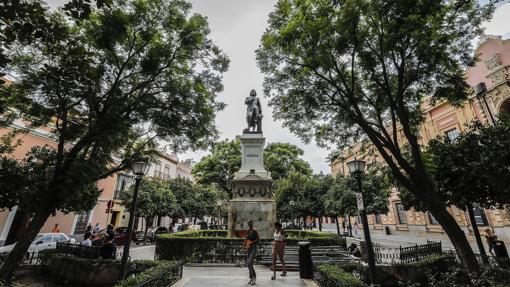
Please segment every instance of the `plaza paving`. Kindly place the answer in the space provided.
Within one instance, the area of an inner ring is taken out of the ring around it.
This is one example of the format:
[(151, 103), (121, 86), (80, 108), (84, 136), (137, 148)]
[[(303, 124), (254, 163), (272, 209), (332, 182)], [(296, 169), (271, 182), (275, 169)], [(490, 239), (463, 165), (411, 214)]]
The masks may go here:
[[(183, 278), (173, 286), (180, 287), (229, 287), (248, 286), (248, 281), (249, 281), (247, 268), (237, 267), (185, 267), (183, 271)], [(278, 272), (276, 280), (271, 280), (272, 273), (266, 266), (255, 266), (257, 277), (257, 282), (256, 286), (273, 286), (277, 287), (290, 286), (317, 287), (319, 286), (311, 280), (304, 280), (299, 278), (299, 272), (289, 272), (286, 277), (281, 277)]]

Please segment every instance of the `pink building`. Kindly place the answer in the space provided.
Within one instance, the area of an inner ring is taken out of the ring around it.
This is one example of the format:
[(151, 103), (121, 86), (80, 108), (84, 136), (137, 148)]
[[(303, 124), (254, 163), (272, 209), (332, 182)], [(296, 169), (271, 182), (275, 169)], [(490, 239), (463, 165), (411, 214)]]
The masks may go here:
[[(107, 203), (109, 200), (113, 199), (114, 191), (116, 187), (117, 175), (114, 175), (96, 183), (102, 189), (102, 193), (98, 199), (96, 206), (90, 211), (79, 214), (72, 213), (68, 214), (59, 213), (49, 218), (41, 230), (40, 233), (50, 232), (54, 225), (58, 222), (61, 232), (71, 235), (83, 233), (88, 223), (94, 224), (100, 223), (101, 227), (105, 227), (112, 219), (112, 215), (106, 213)], [(16, 207), (11, 210), (6, 210), (0, 211), (0, 245), (14, 242), (21, 231), (23, 226), (27, 224), (26, 217), (19, 213)], [(16, 149), (12, 156), (18, 159), (24, 158), (26, 153), (34, 146), (42, 146), (46, 145), (55, 147), (56, 143), (51, 139), (51, 135), (48, 128), (40, 128), (32, 131), (25, 135), (18, 136), (22, 139), (22, 144)], [(25, 124), (20, 121), (16, 121), (10, 128), (0, 129), (0, 137), (13, 128), (22, 128)], [(116, 220), (120, 222), (120, 218)]]

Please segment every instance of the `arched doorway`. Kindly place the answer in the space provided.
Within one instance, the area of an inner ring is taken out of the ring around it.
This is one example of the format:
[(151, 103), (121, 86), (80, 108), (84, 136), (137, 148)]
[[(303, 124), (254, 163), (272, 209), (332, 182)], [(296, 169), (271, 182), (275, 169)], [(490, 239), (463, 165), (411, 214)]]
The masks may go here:
[(510, 114), (510, 98), (507, 98), (500, 106), (498, 113), (500, 114), (507, 113), (505, 114)]

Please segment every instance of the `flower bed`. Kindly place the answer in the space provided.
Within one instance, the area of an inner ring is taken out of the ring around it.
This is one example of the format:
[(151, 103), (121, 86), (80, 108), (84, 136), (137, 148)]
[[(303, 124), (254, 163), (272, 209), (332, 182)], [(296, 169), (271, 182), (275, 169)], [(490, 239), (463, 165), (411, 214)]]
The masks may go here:
[[(172, 234), (168, 234), (158, 235), (156, 239), (156, 258), (164, 260), (181, 260), (194, 263), (237, 263), (245, 257), (242, 248), (243, 239), (237, 238), (226, 238), (226, 231), (222, 230), (202, 230), (200, 231), (188, 231)], [(339, 246), (345, 249), (346, 243), (345, 239), (332, 233), (308, 231), (288, 231), (287, 245), (294, 246), (300, 241), (305, 240), (311, 242), (311, 246)], [(272, 243), (272, 239), (262, 239), (259, 244), (262, 250), (267, 250)]]

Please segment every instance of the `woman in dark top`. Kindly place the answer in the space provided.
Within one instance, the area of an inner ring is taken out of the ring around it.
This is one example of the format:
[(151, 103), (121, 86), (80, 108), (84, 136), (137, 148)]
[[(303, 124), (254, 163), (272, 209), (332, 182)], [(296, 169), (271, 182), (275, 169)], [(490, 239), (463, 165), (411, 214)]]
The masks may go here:
[(253, 262), (256, 256), (257, 250), (257, 244), (259, 240), (259, 235), (257, 231), (253, 227), (253, 221), (248, 219), (248, 225), (249, 229), (247, 233), (247, 236), (244, 242), (244, 247), (247, 253), (247, 264), (249, 271), (250, 280), (248, 284), (255, 285), (256, 279), (256, 275), (255, 270), (253, 266)]

